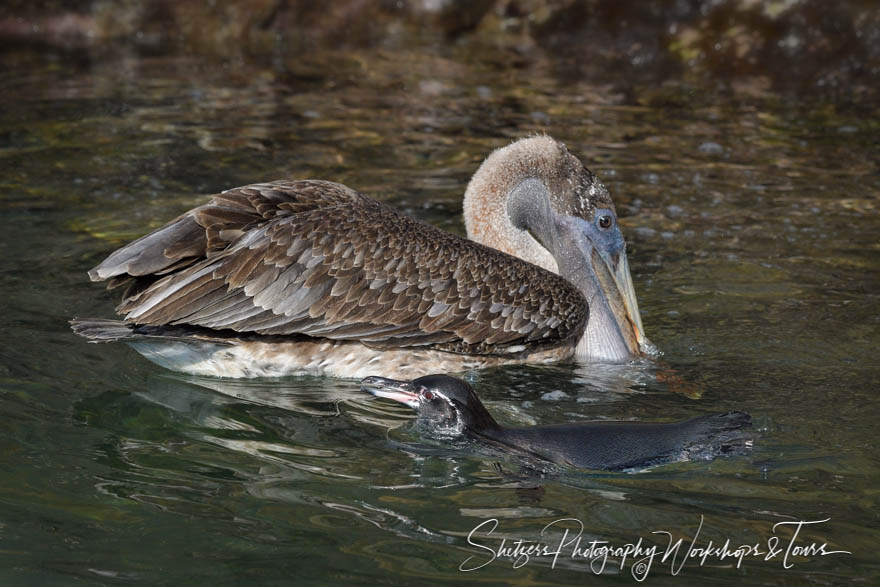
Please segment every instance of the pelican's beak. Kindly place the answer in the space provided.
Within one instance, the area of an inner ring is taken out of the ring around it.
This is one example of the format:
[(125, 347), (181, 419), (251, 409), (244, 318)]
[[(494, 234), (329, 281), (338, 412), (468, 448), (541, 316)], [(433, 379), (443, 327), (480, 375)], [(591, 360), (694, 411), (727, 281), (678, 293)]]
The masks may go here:
[[(600, 256), (612, 277), (613, 283), (603, 284), (605, 290), (613, 300), (612, 310), (626, 338), (631, 332), (634, 344), (627, 343), (636, 354), (644, 351), (647, 344), (647, 340), (644, 333), (637, 300), (625, 248), (615, 255), (599, 249)], [(597, 270), (597, 275), (601, 273)]]
[(361, 380), (361, 390), (368, 392), (378, 397), (389, 399), (402, 403), (414, 409), (418, 409), (419, 405), (419, 397), (415, 390), (415, 385), (409, 381), (401, 381), (375, 376), (371, 376)]
[(611, 230), (600, 230), (591, 223), (579, 218), (563, 217), (557, 224), (561, 239), (567, 246), (557, 258), (567, 263), (561, 266), (561, 274), (581, 289), (589, 305), (589, 318), (585, 332), (576, 349), (576, 356), (583, 361), (622, 362), (649, 352), (651, 346), (644, 333), (626, 253), (626, 243), (617, 225)]

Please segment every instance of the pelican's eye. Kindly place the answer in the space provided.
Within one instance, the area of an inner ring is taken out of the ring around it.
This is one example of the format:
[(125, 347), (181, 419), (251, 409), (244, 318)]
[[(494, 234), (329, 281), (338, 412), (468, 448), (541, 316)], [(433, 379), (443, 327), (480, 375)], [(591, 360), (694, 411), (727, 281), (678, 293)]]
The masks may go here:
[(613, 218), (610, 213), (605, 213), (598, 216), (597, 221), (598, 226), (602, 229), (606, 229), (610, 228), (613, 224)]

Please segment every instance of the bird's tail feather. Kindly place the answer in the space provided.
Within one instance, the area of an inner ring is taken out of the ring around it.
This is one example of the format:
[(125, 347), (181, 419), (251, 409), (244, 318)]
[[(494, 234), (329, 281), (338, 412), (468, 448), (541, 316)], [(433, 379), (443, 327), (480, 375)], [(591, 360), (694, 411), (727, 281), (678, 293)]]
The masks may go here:
[(72, 319), (70, 323), (72, 330), (79, 335), (94, 343), (130, 340), (144, 336), (135, 332), (134, 326), (119, 320), (97, 319)]
[(238, 333), (213, 331), (197, 327), (182, 326), (155, 326), (130, 324), (119, 320), (99, 319), (75, 319), (69, 321), (72, 330), (79, 335), (94, 343), (113, 342), (119, 341), (126, 342), (153, 340), (177, 341), (196, 344), (208, 342), (226, 345), (234, 344), (239, 338)]

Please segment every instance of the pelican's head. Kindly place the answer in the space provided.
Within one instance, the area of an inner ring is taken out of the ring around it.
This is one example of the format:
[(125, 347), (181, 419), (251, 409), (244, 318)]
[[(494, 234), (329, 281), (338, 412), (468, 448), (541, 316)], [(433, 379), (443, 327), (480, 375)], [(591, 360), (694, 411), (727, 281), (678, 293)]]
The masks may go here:
[(490, 154), (471, 179), (464, 197), (464, 217), (468, 236), (474, 241), (498, 249), (561, 275), (579, 288), (589, 303), (589, 322), (576, 350), (577, 358), (584, 361), (621, 362), (640, 354), (650, 345), (644, 335), (626, 254), (626, 244), (618, 224), (615, 208), (607, 189), (564, 145), (548, 136), (536, 136), (517, 141)]

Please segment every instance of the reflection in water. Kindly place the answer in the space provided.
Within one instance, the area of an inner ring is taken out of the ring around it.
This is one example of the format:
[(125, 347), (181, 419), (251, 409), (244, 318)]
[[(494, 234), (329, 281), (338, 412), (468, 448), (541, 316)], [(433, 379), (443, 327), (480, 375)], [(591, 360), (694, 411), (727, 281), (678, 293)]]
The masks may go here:
[(152, 378), (148, 398), (159, 403), (164, 403), (158, 398), (174, 395), (172, 390), (163, 394), (162, 389), (164, 385), (188, 388), (200, 388), (219, 392), (210, 396), (218, 398), (222, 402), (228, 402), (230, 398), (257, 405), (278, 408), (319, 417), (339, 416), (338, 404), (358, 398), (357, 387), (353, 382), (326, 380), (322, 378), (305, 376), (292, 378), (275, 378), (248, 380), (183, 375), (162, 370), (161, 374)]
[[(586, 523), (590, 537), (622, 543), (648, 536), (647, 531), (675, 529), (687, 536), (705, 515), (708, 540), (735, 536), (743, 543), (768, 537), (767, 523), (810, 515), (811, 504), (839, 496), (840, 484), (832, 479), (840, 465), (831, 460), (818, 461), (808, 443), (799, 447), (773, 433), (767, 446), (758, 445), (754, 459), (675, 464), (633, 474), (592, 474), (555, 470), (536, 475), (508, 457), (473, 450), (467, 446), (421, 444), (406, 425), (406, 411), (390, 409), (382, 402), (364, 401), (355, 383), (309, 378), (258, 381), (222, 380), (153, 372), (129, 394), (114, 393), (78, 402), (78, 413), (104, 415), (91, 426), (101, 425), (113, 433), (101, 446), (105, 471), (95, 476), (95, 487), (102, 495), (141, 504), (167, 514), (221, 524), (245, 538), (252, 546), (289, 544), (290, 536), (312, 531), (347, 538), (353, 551), (375, 561), (400, 562), (395, 553), (372, 547), (386, 540), (404, 540), (412, 560), (432, 561), (437, 555), (429, 545), (449, 545), (449, 572), (474, 551), (466, 549), (468, 532), (483, 520), (499, 519), (505, 523), (497, 536), (538, 540), (545, 524), (563, 517), (577, 517)], [(493, 406), (515, 392), (520, 411), (530, 401), (528, 412), (544, 421), (576, 408), (580, 376), (564, 369), (524, 368), (516, 372), (474, 374)], [(619, 381), (613, 381), (608, 389), (597, 383), (595, 392), (627, 398), (648, 400), (665, 401), (664, 393), (618, 393)], [(869, 537), (845, 520), (838, 527), (858, 541)], [(788, 492), (792, 478), (816, 484), (808, 491)], [(611, 408), (626, 402), (617, 397), (609, 403), (590, 402), (590, 407)], [(542, 397), (554, 386), (568, 398)], [(689, 575), (708, 577), (711, 570), (689, 569)], [(808, 537), (827, 540), (832, 536), (816, 531)], [(831, 475), (824, 481), (813, 474), (823, 469)], [(534, 562), (549, 571), (546, 561)]]
[[(482, 521), (497, 519), (507, 524), (497, 538), (547, 540), (539, 531), (550, 521), (575, 514), (588, 524), (591, 537), (619, 542), (632, 539), (648, 528), (661, 530), (681, 526), (681, 518), (670, 517), (686, 502), (708, 520), (713, 540), (728, 533), (750, 539), (767, 535), (764, 519), (784, 519), (790, 497), (776, 498), (778, 489), (765, 487), (768, 478), (753, 477), (738, 462), (682, 463), (632, 475), (567, 473), (557, 469), (549, 476), (526, 473), (509, 459), (500, 468), (492, 465), (493, 456), (455, 447), (420, 447), (384, 439), (383, 428), (400, 424), (400, 415), (381, 413), (382, 402), (362, 403), (356, 385), (338, 384), (330, 390), (324, 380), (303, 378), (275, 381), (218, 380), (165, 374), (148, 376), (145, 391), (135, 393), (122, 412), (130, 412), (135, 405), (155, 405), (169, 411), (163, 419), (175, 422), (176, 441), (121, 441), (114, 450), (119, 461), (113, 478), (99, 479), (98, 490), (172, 513), (207, 519), (230, 519), (230, 498), (243, 492), (260, 503), (310, 509), (308, 526), (331, 534), (362, 523), (390, 536), (421, 544), (465, 545), (470, 530)], [(272, 523), (265, 512), (237, 510), (236, 520), (268, 531)], [(429, 514), (424, 507), (427, 499), (435, 510), (456, 510), (456, 521)], [(348, 418), (349, 413), (370, 412), (376, 420)], [(368, 544), (353, 542), (352, 549), (369, 551)], [(815, 464), (790, 462), (796, 471)], [(764, 510), (752, 512), (756, 499)], [(535, 564), (546, 568), (549, 562), (536, 559)], [(464, 550), (461, 560), (473, 552)], [(700, 521), (694, 513), (693, 527)]]

